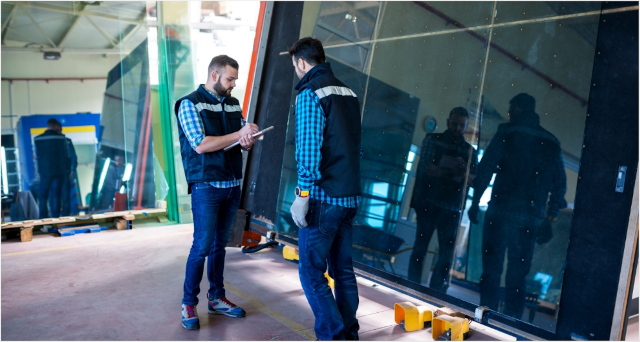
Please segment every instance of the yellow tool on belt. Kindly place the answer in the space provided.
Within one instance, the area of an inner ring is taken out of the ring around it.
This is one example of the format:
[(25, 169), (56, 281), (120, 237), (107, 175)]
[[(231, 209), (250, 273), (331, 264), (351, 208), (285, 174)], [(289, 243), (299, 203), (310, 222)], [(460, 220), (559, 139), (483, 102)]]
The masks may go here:
[[(299, 250), (296, 248), (291, 247), (287, 246), (283, 246), (283, 257), (288, 260), (295, 261), (293, 260), (298, 260), (299, 262)], [(325, 272), (324, 276), (327, 278), (329, 287), (334, 290), (335, 285), (335, 281), (329, 276), (328, 272)]]

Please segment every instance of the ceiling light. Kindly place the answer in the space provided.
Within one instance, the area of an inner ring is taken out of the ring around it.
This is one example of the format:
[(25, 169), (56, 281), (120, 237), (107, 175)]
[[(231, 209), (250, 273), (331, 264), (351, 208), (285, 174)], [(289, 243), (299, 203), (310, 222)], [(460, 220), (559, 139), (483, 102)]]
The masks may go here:
[(46, 60), (58, 60), (61, 56), (60, 52), (44, 52), (44, 57), (42, 57)]

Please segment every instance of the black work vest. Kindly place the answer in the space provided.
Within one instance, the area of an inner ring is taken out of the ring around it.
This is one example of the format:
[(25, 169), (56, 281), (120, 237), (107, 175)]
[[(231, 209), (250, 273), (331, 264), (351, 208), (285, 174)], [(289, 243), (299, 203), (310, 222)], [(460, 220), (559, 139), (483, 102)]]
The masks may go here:
[[(242, 153), (239, 145), (226, 152), (220, 150), (213, 152), (198, 154), (191, 146), (178, 119), (178, 127), (183, 165), (187, 182), (189, 186), (189, 194), (192, 184), (202, 182), (206, 183), (224, 181), (229, 181), (242, 178)], [(221, 102), (214, 97), (201, 85), (197, 90), (177, 101), (174, 107), (175, 115), (178, 116), (180, 104), (184, 99), (192, 102), (198, 111), (204, 127), (204, 136), (221, 136), (239, 131), (242, 127), (242, 111), (237, 99), (229, 96)]]
[(34, 140), (39, 177), (47, 177), (66, 176), (70, 170), (68, 166), (70, 163), (67, 151), (66, 140), (66, 136), (55, 131), (47, 129), (44, 133), (35, 137)]
[[(475, 174), (477, 165), (477, 156), (474, 148), (463, 139), (455, 139), (449, 130), (442, 133), (430, 133), (425, 138), (425, 142), (431, 138), (435, 148), (435, 153), (432, 160), (425, 160), (425, 163), (421, 163), (417, 171), (416, 181), (412, 198), (411, 205), (414, 209), (419, 210), (423, 208), (429, 200), (434, 201), (446, 206), (462, 208), (462, 202), (467, 190), (463, 188), (464, 184), (464, 177), (458, 181), (444, 177), (432, 177), (426, 175), (426, 166), (430, 164), (441, 166), (444, 157), (450, 158), (454, 160), (459, 157), (466, 163), (470, 163), (470, 174)], [(422, 155), (421, 158), (426, 158), (425, 151), (421, 151)]]
[(314, 183), (324, 190), (330, 197), (335, 198), (357, 196), (361, 195), (360, 178), (361, 124), (360, 105), (355, 93), (334, 76), (329, 63), (323, 63), (314, 67), (304, 76), (296, 87), (299, 93), (306, 89), (313, 91), (318, 97), (326, 119), (321, 150), (322, 158), (320, 164), (321, 179)]

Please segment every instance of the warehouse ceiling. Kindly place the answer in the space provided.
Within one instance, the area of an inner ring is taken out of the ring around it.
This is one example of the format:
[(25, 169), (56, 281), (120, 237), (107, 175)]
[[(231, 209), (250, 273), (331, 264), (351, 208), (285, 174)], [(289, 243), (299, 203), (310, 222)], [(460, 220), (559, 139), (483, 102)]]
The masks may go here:
[(26, 2), (2, 1), (1, 5), (2, 25), (2, 52), (27, 51), (41, 52), (46, 51), (53, 51), (71, 53), (96, 53), (105, 54), (127, 52), (136, 46), (147, 37), (146, 4), (140, 1), (132, 2), (98, 1), (64, 2), (42, 1)]

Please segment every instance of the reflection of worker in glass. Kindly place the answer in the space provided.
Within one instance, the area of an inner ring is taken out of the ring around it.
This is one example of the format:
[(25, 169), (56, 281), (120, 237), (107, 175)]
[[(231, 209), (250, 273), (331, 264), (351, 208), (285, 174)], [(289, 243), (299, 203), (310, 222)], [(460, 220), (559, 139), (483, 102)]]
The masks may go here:
[[(478, 167), (478, 174), (474, 181), (474, 193), (473, 204), (469, 211), (469, 218), (474, 224), (478, 223), (479, 200), (495, 172), (496, 174), (490, 201), (483, 225), (483, 273), (480, 280), (481, 305), (497, 310), (499, 302), (499, 290), (505, 253), (508, 249), (508, 261), (506, 275), (505, 314), (520, 318), (524, 311), (526, 285), (525, 278), (530, 269), (536, 240), (541, 244), (551, 240), (551, 223), (556, 221), (560, 209), (565, 207), (566, 179), (559, 141), (550, 133), (539, 125), (539, 117), (535, 112), (535, 99), (528, 94), (520, 93), (511, 100), (509, 110), (510, 122), (499, 126)], [(548, 203), (546, 219), (544, 211)]]
[(411, 205), (417, 213), (417, 228), (415, 242), (409, 265), (409, 280), (414, 282), (421, 283), (423, 268), (428, 246), (434, 231), (437, 230), (439, 248), (438, 259), (428, 286), (444, 293), (449, 286), (447, 280), (452, 258), (463, 199), (466, 195), (466, 189), (463, 190), (468, 161), (472, 162), (469, 166), (470, 178), (475, 174), (477, 159), (476, 150), (463, 138), (467, 127), (469, 114), (463, 107), (457, 107), (452, 110), (447, 121), (447, 130), (442, 133), (431, 133), (426, 136), (423, 143)]
[[(77, 156), (72, 140), (66, 137), (66, 145), (68, 159), (63, 163), (67, 166), (66, 173), (67, 175), (64, 181), (62, 188), (62, 209), (61, 216), (68, 216), (71, 214), (70, 201), (70, 197), (71, 189), (75, 184), (77, 164)], [(62, 127), (60, 124), (58, 127), (58, 132), (62, 135)]]
[[(61, 123), (57, 120), (52, 118), (47, 121), (47, 128), (44, 133), (35, 137), (34, 140), (38, 171), (40, 178), (39, 210), (40, 218), (59, 217), (60, 215), (62, 189), (65, 181), (68, 177), (67, 163), (68, 159), (66, 144), (66, 137), (61, 133)], [(49, 214), (47, 204), (50, 204), (51, 213)]]
[(115, 193), (120, 189), (116, 188), (121, 184), (121, 180), (123, 176), (125, 168), (125, 157), (119, 153), (114, 157), (114, 161), (109, 164), (108, 170), (102, 187), (100, 209), (112, 209), (114, 204)]

